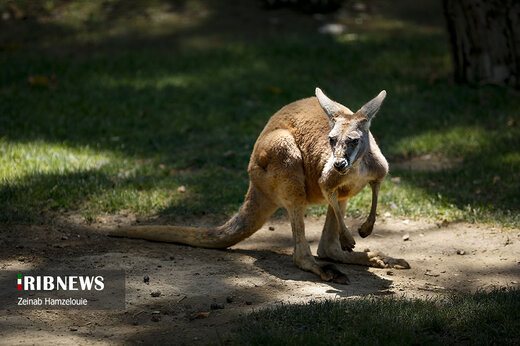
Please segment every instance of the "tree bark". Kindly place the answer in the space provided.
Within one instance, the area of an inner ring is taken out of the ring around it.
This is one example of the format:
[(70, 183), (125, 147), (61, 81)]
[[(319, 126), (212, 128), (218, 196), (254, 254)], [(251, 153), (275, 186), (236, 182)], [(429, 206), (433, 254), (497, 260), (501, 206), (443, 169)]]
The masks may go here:
[(520, 0), (443, 0), (444, 8), (453, 55), (455, 79), (459, 82), (466, 83), (487, 83), (520, 87)]

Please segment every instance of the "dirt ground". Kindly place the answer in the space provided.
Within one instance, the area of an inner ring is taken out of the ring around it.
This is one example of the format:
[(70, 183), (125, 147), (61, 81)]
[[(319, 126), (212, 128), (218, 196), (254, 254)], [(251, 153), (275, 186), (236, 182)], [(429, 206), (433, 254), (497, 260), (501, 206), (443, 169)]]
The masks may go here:
[[(472, 291), (507, 286), (520, 287), (520, 231), (494, 228), (488, 226), (461, 223), (441, 224), (392, 218), (388, 215), (379, 217), (373, 234), (365, 239), (356, 238), (358, 252), (368, 248), (408, 260), (412, 267), (408, 270), (379, 269), (348, 265), (339, 265), (351, 280), (349, 285), (325, 283), (312, 274), (300, 270), (292, 264), (292, 241), (289, 223), (282, 219), (269, 221), (257, 234), (228, 250), (212, 250), (138, 240), (109, 238), (105, 234), (109, 228), (135, 221), (131, 216), (117, 216), (96, 225), (80, 224), (72, 216), (51, 226), (3, 225), (0, 232), (0, 269), (5, 270), (52, 269), (124, 269), (126, 273), (126, 311), (0, 310), (0, 338), (2, 344), (89, 344), (155, 343), (198, 344), (225, 339), (227, 333), (233, 330), (237, 318), (252, 311), (283, 303), (299, 303), (323, 299), (349, 299), (369, 295), (391, 295), (423, 298), (455, 291)], [(308, 217), (306, 221), (307, 237), (315, 254), (324, 219)], [(346, 221), (355, 231), (362, 220), (350, 219)], [(206, 318), (194, 318), (199, 312), (210, 312)], [(158, 291), (161, 296), (153, 297), (150, 293)], [(149, 276), (149, 283), (144, 282), (144, 276)]]

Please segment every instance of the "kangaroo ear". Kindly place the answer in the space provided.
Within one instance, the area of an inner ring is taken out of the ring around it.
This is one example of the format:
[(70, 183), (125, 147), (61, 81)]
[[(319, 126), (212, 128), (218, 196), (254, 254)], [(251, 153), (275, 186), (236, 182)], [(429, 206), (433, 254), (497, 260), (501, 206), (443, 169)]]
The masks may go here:
[(364, 117), (368, 122), (369, 126), (370, 122), (379, 110), (382, 104), (382, 103), (386, 96), (386, 92), (387, 91), (383, 90), (374, 98), (365, 104), (357, 113), (359, 116)]
[(320, 88), (316, 88), (315, 91), (316, 96), (320, 104), (324, 111), (327, 115), (329, 119), (329, 122), (333, 125), (335, 121), (335, 118), (338, 116), (341, 109), (336, 103), (325, 95)]

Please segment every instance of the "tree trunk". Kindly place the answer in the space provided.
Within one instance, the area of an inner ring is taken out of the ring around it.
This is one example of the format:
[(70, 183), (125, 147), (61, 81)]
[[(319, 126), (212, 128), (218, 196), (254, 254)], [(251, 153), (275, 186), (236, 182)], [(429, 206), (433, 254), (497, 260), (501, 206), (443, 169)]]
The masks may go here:
[(445, 13), (453, 54), (455, 78), (458, 82), (469, 83), (488, 83), (520, 87), (520, 0), (443, 0)]

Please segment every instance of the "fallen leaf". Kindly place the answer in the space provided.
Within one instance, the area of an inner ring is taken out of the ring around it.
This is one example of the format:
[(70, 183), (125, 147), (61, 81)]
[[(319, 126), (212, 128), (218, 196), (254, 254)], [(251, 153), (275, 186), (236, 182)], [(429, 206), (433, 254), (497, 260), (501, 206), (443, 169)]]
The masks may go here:
[(274, 94), (281, 94), (282, 92), (282, 90), (277, 87), (274, 86), (270, 86), (266, 89), (270, 92)]
[(28, 77), (28, 82), (31, 86), (40, 87), (47, 87), (49, 86), (49, 82), (46, 76), (44, 75), (32, 75)]
[(210, 314), (210, 312), (199, 312), (195, 315), (195, 319), (201, 319), (208, 318)]

